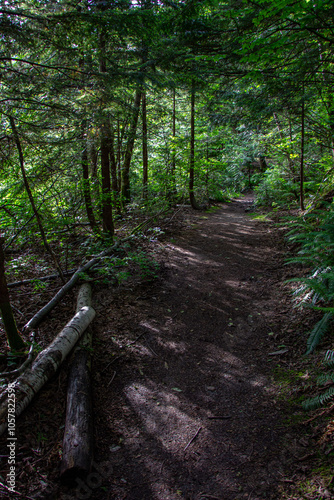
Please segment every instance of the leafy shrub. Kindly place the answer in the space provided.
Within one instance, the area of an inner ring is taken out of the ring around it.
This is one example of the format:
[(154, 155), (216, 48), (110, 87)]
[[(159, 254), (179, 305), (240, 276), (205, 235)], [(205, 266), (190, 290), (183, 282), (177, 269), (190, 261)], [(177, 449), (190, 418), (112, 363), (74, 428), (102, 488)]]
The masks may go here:
[(262, 180), (255, 189), (256, 195), (256, 201), (258, 205), (271, 206), (274, 202), (278, 207), (287, 208), (297, 203), (299, 198), (299, 185), (292, 180), (290, 174), (283, 171), (280, 165), (267, 170), (264, 175)]

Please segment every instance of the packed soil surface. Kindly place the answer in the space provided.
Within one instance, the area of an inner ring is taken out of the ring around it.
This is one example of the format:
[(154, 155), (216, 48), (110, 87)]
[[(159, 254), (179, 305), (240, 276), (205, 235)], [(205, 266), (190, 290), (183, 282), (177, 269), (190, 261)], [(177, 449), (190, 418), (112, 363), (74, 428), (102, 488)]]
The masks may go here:
[[(305, 470), (311, 443), (290, 420), (301, 409), (284, 400), (283, 388), (274, 381), (273, 372), (290, 367), (292, 352), (297, 357), (296, 347), (289, 344), (289, 335), (294, 333), (299, 319), (291, 311), (291, 297), (283, 285), (283, 256), (278, 229), (271, 224), (255, 221), (247, 213), (254, 199), (249, 195), (205, 213), (183, 208), (174, 227), (161, 241), (154, 241), (154, 251), (160, 266), (141, 280), (130, 280), (119, 287), (99, 286), (94, 291), (94, 304), (97, 314), (94, 321), (93, 392), (95, 453), (92, 473), (73, 488), (59, 485), (59, 467), (66, 398), (66, 367), (42, 392), (22, 417), (18, 426), (18, 475), (16, 487), (22, 498), (129, 500), (255, 500), (302, 497), (286, 491)], [(319, 498), (333, 498), (319, 482)]]

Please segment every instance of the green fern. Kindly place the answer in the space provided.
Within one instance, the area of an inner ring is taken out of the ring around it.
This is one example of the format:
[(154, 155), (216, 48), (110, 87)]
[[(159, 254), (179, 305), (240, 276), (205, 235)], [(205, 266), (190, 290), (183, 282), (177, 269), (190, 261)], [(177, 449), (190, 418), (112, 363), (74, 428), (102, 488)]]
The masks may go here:
[(303, 408), (306, 410), (314, 410), (319, 408), (323, 406), (331, 400), (334, 396), (334, 387), (331, 387), (328, 389), (323, 393), (312, 398), (310, 398), (306, 400), (302, 403)]
[(333, 371), (329, 371), (331, 372), (324, 373), (319, 376), (317, 380), (317, 385), (321, 386), (330, 383), (328, 382), (333, 382), (334, 384), (334, 373)]
[(325, 333), (328, 331), (333, 315), (331, 312), (327, 312), (322, 318), (314, 327), (309, 335), (307, 342), (307, 349), (306, 354), (311, 354), (320, 342)]
[(334, 368), (334, 351), (332, 350), (328, 350), (326, 353), (325, 359), (324, 362), (327, 368)]
[[(319, 408), (327, 403), (334, 398), (334, 386), (332, 385), (322, 393), (314, 397), (305, 400), (302, 404), (305, 410), (313, 410)], [(326, 353), (324, 360), (324, 364), (327, 369), (329, 368), (330, 370), (321, 374), (317, 380), (317, 385), (320, 386), (330, 383), (334, 383), (334, 371), (330, 369), (334, 368), (334, 351), (329, 349)]]

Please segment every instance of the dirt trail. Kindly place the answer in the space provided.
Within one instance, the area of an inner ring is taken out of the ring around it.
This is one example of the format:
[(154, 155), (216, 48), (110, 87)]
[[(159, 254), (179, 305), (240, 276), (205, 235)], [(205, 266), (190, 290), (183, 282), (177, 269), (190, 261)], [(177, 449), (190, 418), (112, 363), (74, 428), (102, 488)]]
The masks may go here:
[(168, 243), (163, 251), (165, 266), (162, 278), (155, 283), (110, 294), (110, 290), (102, 291), (97, 296), (97, 320), (94, 327), (98, 339), (95, 370), (95, 390), (96, 463), (113, 470), (105, 489), (93, 489), (88, 498), (118, 500), (186, 500), (217, 499), (222, 500), (279, 498), (278, 488), (291, 454), (281, 443), (286, 431), (283, 425), (284, 408), (270, 379), (270, 369), (285, 356), (271, 356), (267, 354), (280, 350), (276, 336), (282, 326), (279, 312), (282, 307), (282, 294), (275, 285), (281, 257), (275, 245), (275, 239), (268, 225), (253, 222), (245, 211), (252, 201), (251, 196), (227, 204), (210, 214), (189, 212), (189, 226)]

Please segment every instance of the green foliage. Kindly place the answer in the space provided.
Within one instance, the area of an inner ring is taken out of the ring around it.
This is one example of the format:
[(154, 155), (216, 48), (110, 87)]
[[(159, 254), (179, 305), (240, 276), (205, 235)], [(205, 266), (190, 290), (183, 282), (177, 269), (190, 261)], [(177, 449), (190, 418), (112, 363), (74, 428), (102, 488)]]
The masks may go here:
[(329, 350), (326, 354), (324, 361), (324, 372), (318, 377), (317, 382), (317, 386), (330, 386), (319, 394), (311, 398), (306, 399), (303, 403), (303, 407), (307, 410), (312, 410), (317, 409), (326, 404), (334, 398), (334, 370), (333, 372), (334, 364), (333, 362), (334, 358), (334, 351)]
[(333, 267), (334, 261), (333, 255), (334, 245), (334, 214), (331, 208), (328, 212), (320, 211), (313, 211), (296, 220), (289, 220), (292, 227), (288, 234), (289, 241), (299, 245), (299, 251), (295, 257), (288, 259), (288, 263), (293, 264), (301, 264), (305, 266), (311, 267), (312, 270), (307, 277), (290, 280), (301, 283), (294, 293), (298, 305), (311, 307), (316, 310), (324, 313), (322, 318), (318, 321), (312, 330), (309, 334), (307, 344), (307, 354), (313, 352), (325, 335), (330, 332), (334, 313), (334, 271)]
[(329, 331), (329, 327), (331, 323), (333, 318), (334, 309), (333, 307), (333, 312), (327, 312), (322, 318), (314, 327), (310, 333), (307, 342), (307, 349), (306, 354), (311, 354), (319, 344), (325, 334)]
[(305, 400), (303, 404), (304, 409), (309, 411), (317, 409), (323, 406), (333, 399), (334, 395), (334, 387), (331, 387), (325, 391), (321, 394), (309, 399)]
[(294, 206), (298, 203), (298, 193), (299, 187), (291, 178), (286, 171), (285, 173), (280, 166), (276, 166), (266, 171), (255, 190), (256, 194), (256, 204), (261, 205), (270, 206), (278, 208), (288, 208)]
[(328, 368), (334, 368), (334, 351), (332, 350), (328, 350), (326, 354), (324, 362), (325, 364)]
[(131, 262), (132, 262), (139, 267), (139, 273), (141, 279), (150, 281), (158, 277), (157, 273), (159, 269), (159, 264), (155, 261), (150, 258), (147, 254), (142, 251), (135, 254), (131, 255)]
[(45, 290), (47, 287), (47, 283), (44, 281), (42, 281), (37, 279), (33, 281), (33, 288), (35, 292), (39, 292)]

